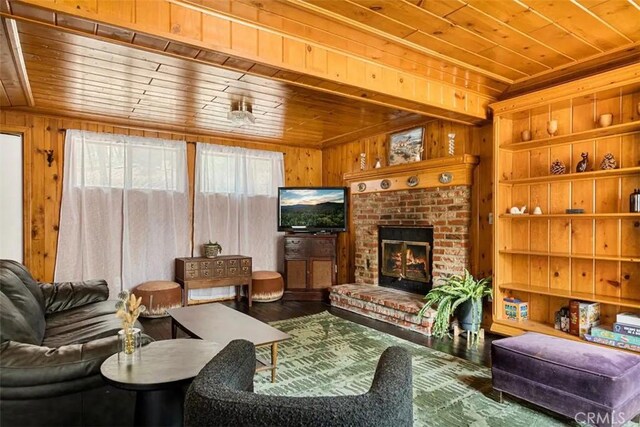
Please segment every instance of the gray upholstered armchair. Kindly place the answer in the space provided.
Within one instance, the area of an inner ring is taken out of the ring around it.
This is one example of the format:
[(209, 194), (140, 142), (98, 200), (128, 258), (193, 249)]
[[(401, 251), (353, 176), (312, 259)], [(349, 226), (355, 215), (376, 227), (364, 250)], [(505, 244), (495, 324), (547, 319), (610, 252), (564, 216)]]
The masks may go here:
[[(106, 385), (100, 375), (100, 366), (105, 359), (118, 351), (117, 331), (121, 328), (121, 322), (115, 316), (115, 301), (107, 300), (109, 292), (106, 282), (101, 280), (47, 284), (38, 283), (22, 265), (14, 261), (0, 260), (0, 424), (4, 426), (23, 425), (130, 425), (133, 421), (134, 393), (116, 389)], [(149, 337), (144, 336), (144, 342), (149, 342)]]
[(204, 367), (189, 387), (185, 401), (185, 426), (209, 425), (224, 426), (409, 426), (413, 424), (411, 356), (407, 350), (400, 347), (389, 347), (381, 356), (369, 391), (363, 395), (324, 397), (292, 397), (263, 395), (253, 393), (253, 380), (255, 368), (255, 349), (252, 343), (242, 340), (234, 340)]

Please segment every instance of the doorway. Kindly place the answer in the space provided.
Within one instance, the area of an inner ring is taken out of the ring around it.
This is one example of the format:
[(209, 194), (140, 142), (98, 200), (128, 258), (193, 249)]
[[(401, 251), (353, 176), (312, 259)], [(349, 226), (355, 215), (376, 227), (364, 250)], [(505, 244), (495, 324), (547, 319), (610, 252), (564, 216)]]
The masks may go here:
[(0, 207), (0, 237), (0, 259), (11, 259), (23, 263), (24, 246), (23, 235), (23, 141), (21, 135), (0, 133)]

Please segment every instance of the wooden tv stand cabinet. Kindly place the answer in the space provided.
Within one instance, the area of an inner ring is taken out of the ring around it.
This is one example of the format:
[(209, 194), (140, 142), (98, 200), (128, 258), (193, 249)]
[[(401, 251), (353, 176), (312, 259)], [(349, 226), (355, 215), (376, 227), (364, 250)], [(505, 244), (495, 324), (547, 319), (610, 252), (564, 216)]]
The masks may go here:
[(336, 254), (336, 245), (337, 235), (325, 234), (318, 235), (302, 234), (289, 234), (284, 236), (285, 280), (285, 290), (283, 300), (320, 300), (328, 298), (328, 290), (331, 286), (336, 284), (337, 275)]
[(249, 306), (252, 306), (251, 288), (252, 278), (252, 258), (240, 255), (226, 255), (213, 258), (205, 258), (201, 257), (195, 258), (175, 258), (175, 279), (183, 288), (182, 298), (183, 306), (188, 306), (188, 293), (190, 289), (201, 289), (219, 287), (236, 286), (236, 300), (240, 300), (240, 286), (247, 286), (247, 297)]

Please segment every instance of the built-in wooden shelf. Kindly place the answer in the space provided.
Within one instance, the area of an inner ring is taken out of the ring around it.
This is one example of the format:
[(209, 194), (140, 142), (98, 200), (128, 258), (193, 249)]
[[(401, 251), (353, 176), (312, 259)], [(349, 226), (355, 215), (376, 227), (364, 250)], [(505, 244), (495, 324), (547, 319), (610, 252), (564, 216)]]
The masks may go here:
[(604, 256), (584, 254), (577, 254), (557, 253), (545, 252), (522, 250), (500, 250), (499, 253), (502, 254), (527, 255), (536, 256), (541, 256), (558, 257), (576, 259), (589, 259), (610, 261), (633, 262), (640, 262), (640, 258), (636, 257), (626, 257), (608, 256)]
[(503, 214), (499, 215), (499, 218), (504, 219), (550, 219), (554, 218), (587, 219), (635, 219), (640, 219), (640, 213), (593, 213), (571, 214), (542, 214), (538, 215), (528, 214)]
[[(553, 336), (587, 343), (605, 348), (614, 349), (629, 352), (635, 354), (639, 353), (624, 348), (614, 347), (602, 344), (589, 342), (580, 337), (557, 329), (552, 325), (547, 323), (528, 320), (526, 321), (518, 321), (498, 318), (494, 320), (490, 331), (500, 334), (513, 335), (512, 330), (515, 330), (535, 332)], [(612, 325), (599, 325), (605, 327), (609, 327)]]
[(569, 290), (555, 289), (518, 283), (505, 283), (498, 286), (502, 290), (520, 291), (544, 295), (580, 300), (602, 303), (637, 309), (640, 309), (640, 300), (595, 294), (591, 293), (577, 292)]
[(573, 143), (602, 138), (614, 135), (617, 136), (634, 133), (640, 131), (640, 121), (635, 121), (624, 123), (603, 128), (597, 128), (569, 134), (523, 142), (516, 142), (503, 145), (499, 148), (512, 151), (520, 151), (543, 148), (543, 147)]
[(563, 174), (559, 175), (549, 175), (537, 177), (525, 178), (509, 180), (500, 180), (499, 183), (508, 185), (523, 184), (529, 184), (545, 182), (551, 182), (573, 180), (581, 180), (597, 178), (611, 177), (629, 175), (640, 174), (640, 167), (631, 167), (629, 168), (625, 168), (605, 170), (600, 170), (588, 172)]
[[(586, 341), (575, 335), (555, 329), (554, 325), (529, 320), (523, 321), (519, 321), (504, 319), (494, 319), (494, 324), (503, 325), (508, 327), (521, 329), (527, 331), (542, 333), (549, 335), (580, 341)], [(496, 333), (501, 331), (497, 328), (495, 328)], [(491, 331), (494, 331), (493, 326)]]
[[(492, 332), (514, 336), (528, 330), (575, 340), (580, 338), (554, 329), (553, 323), (556, 312), (570, 300), (581, 300), (601, 303), (601, 320), (610, 322), (621, 311), (640, 311), (640, 298), (636, 286), (640, 279), (640, 249), (636, 241), (640, 214), (628, 212), (627, 200), (640, 175), (640, 154), (636, 148), (640, 132), (640, 112), (636, 109), (640, 96), (640, 76), (636, 74), (628, 78), (614, 72), (604, 81), (590, 77), (490, 105), (494, 112), (494, 213), (498, 219), (494, 222), (494, 295)], [(522, 294), (528, 302), (531, 321), (510, 322), (505, 315), (504, 297)], [(611, 153), (620, 169), (599, 170), (604, 153)], [(615, 125), (600, 128), (594, 119), (605, 112), (612, 113)], [(590, 171), (581, 173), (575, 172), (582, 153), (589, 153)], [(561, 160), (567, 167), (564, 174), (551, 174), (550, 167), (555, 159)], [(557, 120), (560, 135), (549, 137), (545, 133), (549, 120)], [(510, 207), (525, 205), (529, 208), (526, 214), (510, 214)], [(540, 139), (521, 141), (520, 136), (527, 130)], [(565, 207), (582, 208), (586, 213), (566, 213)], [(533, 208), (537, 204), (544, 210), (542, 215), (533, 215)]]

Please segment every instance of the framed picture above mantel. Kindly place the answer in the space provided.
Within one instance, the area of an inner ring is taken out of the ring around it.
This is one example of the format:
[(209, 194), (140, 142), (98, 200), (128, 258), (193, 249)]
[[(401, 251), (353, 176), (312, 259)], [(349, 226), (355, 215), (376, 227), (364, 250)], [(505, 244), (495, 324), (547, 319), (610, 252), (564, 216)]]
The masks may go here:
[(388, 151), (389, 155), (388, 165), (395, 165), (414, 162), (422, 160), (424, 127), (416, 127), (391, 134), (389, 137)]

